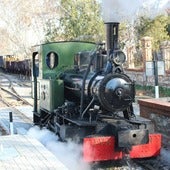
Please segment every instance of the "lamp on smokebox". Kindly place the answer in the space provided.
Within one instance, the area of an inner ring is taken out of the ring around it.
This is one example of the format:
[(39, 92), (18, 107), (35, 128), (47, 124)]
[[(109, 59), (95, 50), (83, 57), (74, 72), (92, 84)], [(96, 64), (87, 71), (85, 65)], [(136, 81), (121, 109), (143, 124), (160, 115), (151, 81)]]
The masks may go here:
[(124, 52), (120, 50), (115, 50), (114, 53), (113, 61), (116, 65), (120, 65), (124, 63), (126, 59), (126, 56)]

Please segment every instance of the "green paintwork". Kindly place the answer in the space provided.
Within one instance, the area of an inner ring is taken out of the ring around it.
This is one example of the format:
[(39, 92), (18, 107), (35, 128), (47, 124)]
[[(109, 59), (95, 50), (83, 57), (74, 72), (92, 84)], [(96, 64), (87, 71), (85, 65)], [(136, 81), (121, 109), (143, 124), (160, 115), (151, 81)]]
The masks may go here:
[[(96, 44), (94, 43), (84, 42), (72, 41), (70, 42), (59, 42), (44, 44), (40, 45), (36, 50), (39, 54), (39, 76), (37, 77), (38, 81), (40, 84), (40, 96), (39, 109), (47, 110), (47, 111), (51, 112), (59, 106), (61, 106), (64, 102), (64, 82), (57, 77), (64, 71), (68, 69), (70, 69), (74, 67), (74, 59), (75, 55), (79, 52), (86, 51), (92, 51), (96, 50)], [(47, 55), (49, 52), (53, 52), (57, 53), (58, 57), (58, 64), (54, 69), (50, 69), (47, 65), (46, 63), (46, 59)]]
[(40, 104), (40, 108), (44, 108), (44, 109), (49, 111), (51, 112), (59, 106), (61, 106), (64, 102), (64, 97), (63, 92), (64, 94), (64, 88), (63, 81), (58, 79), (59, 80), (44, 79), (40, 81), (41, 83), (41, 93)]
[[(91, 51), (95, 50), (96, 44), (87, 42), (84, 42), (72, 41), (70, 42), (58, 42), (45, 44), (41, 45), (42, 64), (42, 75), (43, 79), (47, 79), (49, 78), (53, 79), (57, 77), (60, 73), (66, 69), (71, 68), (73, 67), (74, 59), (75, 54), (81, 51)], [(49, 68), (46, 63), (46, 58), (47, 54), (51, 51), (56, 52), (58, 55), (58, 65), (56, 68), (52, 69)]]

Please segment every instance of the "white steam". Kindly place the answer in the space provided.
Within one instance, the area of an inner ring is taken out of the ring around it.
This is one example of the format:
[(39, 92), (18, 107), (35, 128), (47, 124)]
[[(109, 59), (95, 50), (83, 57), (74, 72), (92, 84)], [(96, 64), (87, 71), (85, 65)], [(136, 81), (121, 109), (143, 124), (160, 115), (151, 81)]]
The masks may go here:
[(71, 170), (90, 170), (90, 166), (84, 162), (83, 161), (81, 156), (82, 146), (72, 142), (71, 141), (66, 143), (60, 142), (58, 141), (58, 137), (53, 133), (46, 129), (40, 130), (40, 128), (35, 126), (28, 131), (28, 135), (38, 140), (50, 151), (56, 156), (59, 161), (60, 161)]
[(103, 0), (102, 3), (102, 12), (103, 20), (106, 22), (120, 22), (126, 20), (128, 20), (133, 17), (132, 16), (136, 15), (137, 9), (138, 11), (139, 5), (141, 0)]
[(120, 22), (124, 21), (131, 22), (135, 19), (140, 15), (144, 15), (152, 18), (159, 14), (163, 12), (165, 13), (168, 8), (170, 7), (170, 1), (168, 0), (102, 0), (102, 16), (104, 21), (107, 22)]

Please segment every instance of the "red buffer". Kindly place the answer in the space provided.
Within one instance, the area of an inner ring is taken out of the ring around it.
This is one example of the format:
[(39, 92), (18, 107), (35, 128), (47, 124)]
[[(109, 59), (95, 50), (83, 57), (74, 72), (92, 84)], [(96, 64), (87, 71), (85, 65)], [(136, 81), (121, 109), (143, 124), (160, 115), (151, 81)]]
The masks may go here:
[[(99, 137), (94, 137), (84, 138), (83, 147), (83, 157), (85, 162), (105, 161), (108, 160), (118, 160), (123, 158), (124, 153), (121, 151), (116, 150), (116, 142), (115, 137), (110, 136), (104, 137), (106, 136), (103, 136)], [(145, 158), (154, 157), (160, 154), (161, 146), (161, 134), (150, 134), (149, 137), (149, 143), (145, 144), (132, 146), (132, 148), (129, 154), (130, 156), (130, 158)]]

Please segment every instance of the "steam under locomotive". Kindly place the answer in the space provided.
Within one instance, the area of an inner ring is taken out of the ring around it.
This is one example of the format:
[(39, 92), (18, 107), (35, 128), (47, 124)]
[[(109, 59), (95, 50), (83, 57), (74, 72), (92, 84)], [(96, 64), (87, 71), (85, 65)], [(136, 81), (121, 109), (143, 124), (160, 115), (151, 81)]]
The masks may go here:
[(118, 31), (119, 23), (106, 23), (107, 40), (106, 44), (107, 50), (104, 44), (98, 44), (87, 42), (72, 41), (66, 42), (59, 42), (44, 44), (35, 47), (32, 55), (33, 59), (33, 74), (34, 84), (33, 88), (34, 104), (33, 118), (34, 124), (38, 125), (42, 127), (47, 127), (58, 135), (63, 142), (70, 138), (83, 144), (83, 157), (85, 161), (90, 162), (122, 159), (124, 155), (128, 153), (131, 158), (143, 158), (156, 156), (160, 153), (161, 145), (161, 135), (154, 132), (154, 127), (151, 121), (137, 116), (135, 116), (132, 105), (135, 99), (135, 83), (124, 73), (123, 66), (127, 56), (119, 49), (118, 40)]

